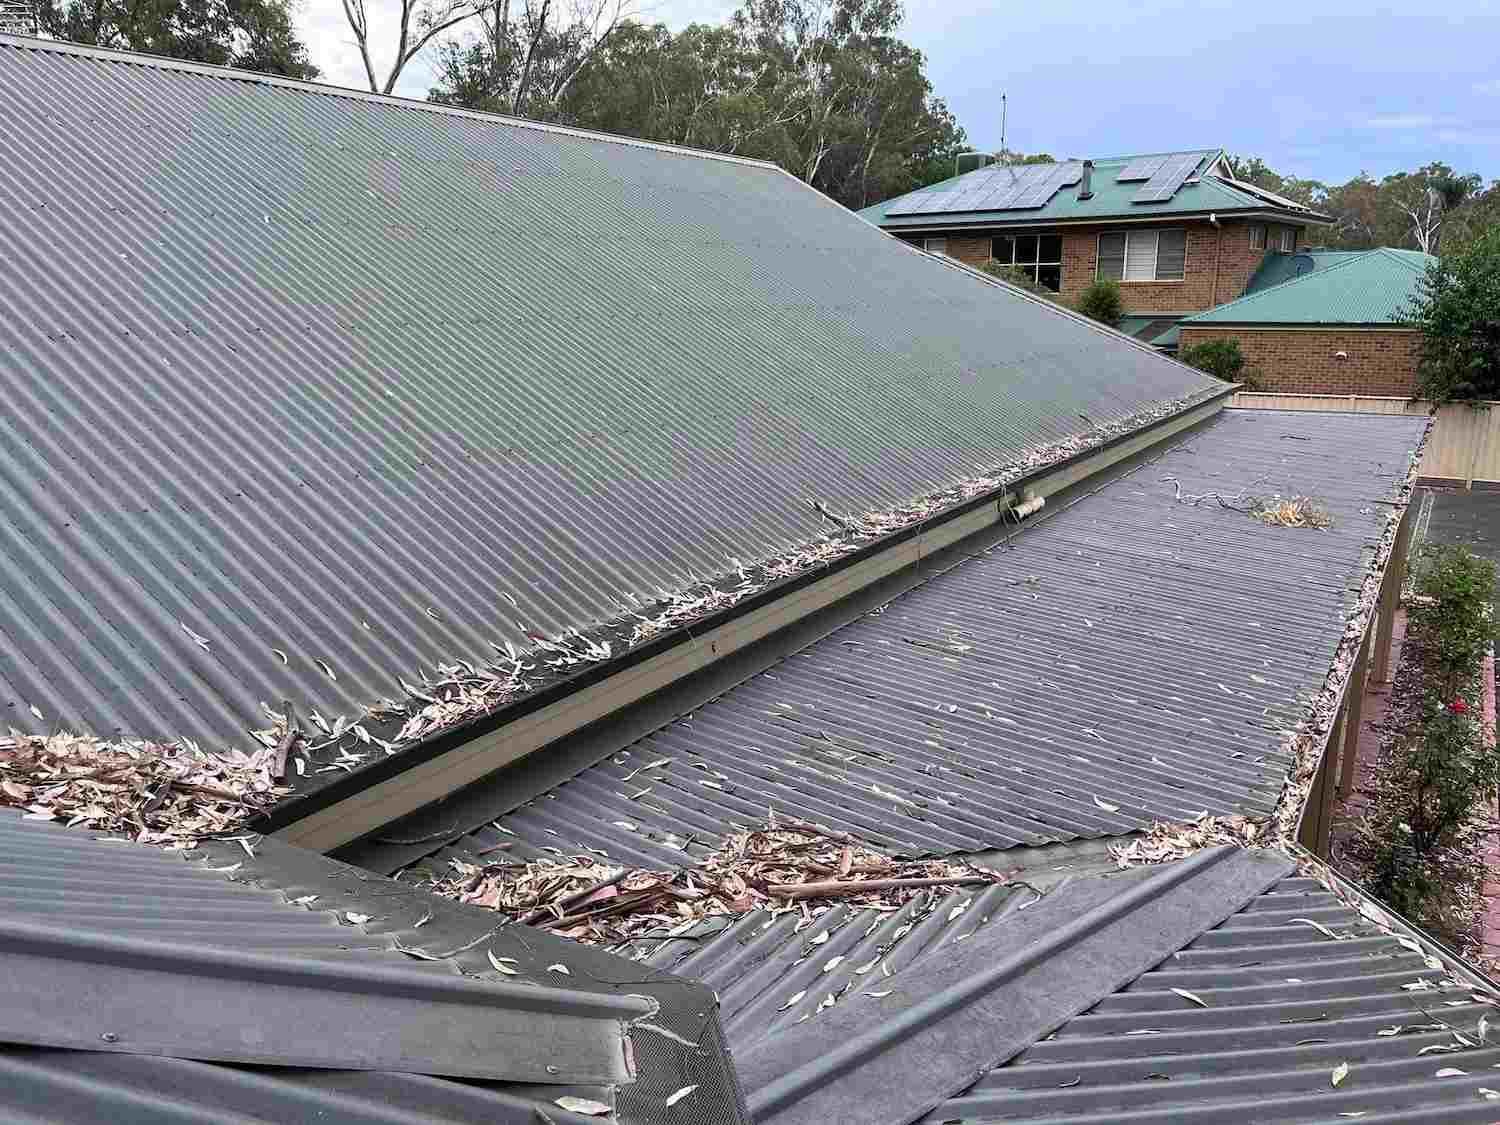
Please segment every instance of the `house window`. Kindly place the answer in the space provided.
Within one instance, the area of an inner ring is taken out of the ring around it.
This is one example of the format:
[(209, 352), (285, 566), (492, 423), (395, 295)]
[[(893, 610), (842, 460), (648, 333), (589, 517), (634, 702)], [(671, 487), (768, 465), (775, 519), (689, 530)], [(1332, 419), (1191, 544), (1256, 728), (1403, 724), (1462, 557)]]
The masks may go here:
[(1185, 265), (1186, 231), (1182, 229), (1157, 231), (1138, 231), (1100, 234), (1097, 273), (1098, 279), (1130, 282), (1145, 281), (1176, 281), (1184, 279)]
[(1249, 233), (1250, 245), (1252, 249), (1265, 249), (1267, 242), (1267, 227), (1263, 224), (1250, 224), (1249, 229)]
[(1283, 252), (1290, 253), (1295, 250), (1296, 234), (1295, 228), (1289, 227), (1283, 227), (1280, 232), (1280, 248)]
[(922, 239), (922, 248), (926, 251), (930, 253), (946, 255), (947, 249), (947, 241), (945, 237), (931, 237)]
[(1027, 274), (1039, 285), (1055, 292), (1060, 291), (1062, 276), (1062, 237), (1054, 234), (1015, 234), (995, 237), (992, 241), (991, 255), (994, 260), (1002, 264), (1014, 266)]

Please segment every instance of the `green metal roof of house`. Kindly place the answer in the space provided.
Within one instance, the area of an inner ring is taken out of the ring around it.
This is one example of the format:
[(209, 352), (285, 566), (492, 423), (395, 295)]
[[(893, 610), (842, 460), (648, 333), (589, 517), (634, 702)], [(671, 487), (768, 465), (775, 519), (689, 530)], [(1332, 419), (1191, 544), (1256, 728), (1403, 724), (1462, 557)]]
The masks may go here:
[(1247, 284), (1243, 296), (1261, 291), (1310, 273), (1337, 265), (1369, 251), (1340, 251), (1317, 249), (1309, 249), (1291, 253), (1273, 251), (1265, 255), (1262, 262)]
[[(963, 212), (950, 211), (909, 214), (891, 214), (919, 204), (919, 198), (959, 190), (983, 176), (993, 176), (993, 166), (977, 169), (860, 210), (859, 214), (886, 229), (949, 229), (966, 226), (1033, 225), (1063, 222), (1214, 213), (1275, 212), (1316, 222), (1326, 222), (1326, 217), (1294, 203), (1233, 179), (1223, 149), (1203, 149), (1161, 154), (1143, 154), (1095, 159), (1091, 181), (1092, 197), (1079, 200), (1080, 184), (1060, 188), (1043, 206), (1024, 209)], [(1173, 157), (1198, 154), (1199, 166), (1168, 200), (1154, 203), (1132, 203), (1142, 185), (1138, 179), (1121, 182), (1116, 178), (1129, 164), (1155, 156)]]
[(1349, 255), (1345, 259), (1184, 319), (1183, 325), (1224, 324), (1391, 324), (1400, 321), (1418, 291), (1421, 278), (1434, 258), (1415, 251), (1381, 248)]

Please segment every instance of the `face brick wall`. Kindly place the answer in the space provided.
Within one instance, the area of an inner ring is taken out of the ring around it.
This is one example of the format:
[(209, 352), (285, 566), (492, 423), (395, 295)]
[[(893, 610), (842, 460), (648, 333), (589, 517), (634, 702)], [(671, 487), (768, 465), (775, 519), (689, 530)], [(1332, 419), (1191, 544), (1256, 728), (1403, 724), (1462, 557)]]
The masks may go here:
[[(1294, 330), (1280, 329), (1191, 328), (1183, 326), (1180, 344), (1182, 349), (1210, 340), (1237, 339), (1247, 361), (1247, 368), (1263, 391), (1284, 393), (1406, 396), (1415, 392), (1421, 336), (1413, 331), (1373, 329)], [(1344, 361), (1334, 358), (1339, 350), (1348, 354)]]
[[(1217, 228), (1205, 222), (1166, 224), (1162, 227), (1186, 227), (1188, 232), (1184, 280), (1173, 282), (1121, 282), (1121, 288), (1126, 314), (1183, 313), (1203, 310), (1241, 296), (1248, 281), (1268, 251), (1250, 247), (1249, 224), (1243, 221), (1225, 221)], [(1096, 278), (1098, 237), (1101, 232), (1126, 228), (1101, 225), (1063, 230), (1063, 299), (1071, 305)], [(990, 259), (992, 241), (989, 235), (952, 234), (946, 236), (946, 254), (976, 267)], [(920, 246), (921, 236), (902, 236)], [(1268, 244), (1274, 243), (1274, 235), (1268, 235)]]

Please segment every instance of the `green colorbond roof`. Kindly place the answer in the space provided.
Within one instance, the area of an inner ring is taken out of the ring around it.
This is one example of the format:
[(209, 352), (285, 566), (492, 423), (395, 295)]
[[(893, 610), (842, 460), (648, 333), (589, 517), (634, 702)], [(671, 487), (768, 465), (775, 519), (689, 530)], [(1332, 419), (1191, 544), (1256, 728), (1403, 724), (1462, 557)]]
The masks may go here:
[(1315, 249), (1300, 251), (1290, 254), (1278, 251), (1268, 253), (1246, 286), (1243, 296), (1253, 294), (1310, 273), (1336, 265), (1369, 252), (1365, 251), (1337, 251)]
[(1097, 158), (1092, 179), (1093, 197), (1079, 201), (1077, 185), (1060, 189), (1044, 207), (1024, 210), (887, 215), (914, 196), (948, 190), (983, 170), (977, 169), (860, 210), (860, 215), (888, 229), (940, 228), (973, 223), (1035, 225), (1052, 222), (1212, 212), (1219, 213), (1274, 210), (1290, 214), (1302, 214), (1317, 222), (1325, 217), (1262, 197), (1244, 185), (1232, 184), (1219, 176), (1200, 175), (1224, 153), (1222, 149), (1182, 150), (1184, 154), (1196, 151), (1202, 158), (1194, 181), (1181, 186), (1171, 200), (1145, 205), (1130, 202), (1142, 186), (1142, 181), (1116, 182), (1116, 177), (1127, 164), (1148, 154)]
[(1343, 260), (1184, 319), (1183, 325), (1226, 324), (1392, 324), (1400, 321), (1419, 290), (1420, 281), (1433, 257), (1414, 251), (1381, 248), (1347, 255)]

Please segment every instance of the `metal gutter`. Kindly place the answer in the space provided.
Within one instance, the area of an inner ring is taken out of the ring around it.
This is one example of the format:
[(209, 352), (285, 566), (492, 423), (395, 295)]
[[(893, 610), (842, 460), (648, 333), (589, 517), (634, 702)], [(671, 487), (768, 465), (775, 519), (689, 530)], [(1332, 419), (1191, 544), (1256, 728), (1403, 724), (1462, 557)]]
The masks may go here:
[(515, 704), (449, 730), (405, 752), (383, 759), (310, 795), (275, 808), (260, 827), (292, 843), (324, 852), (351, 842), (549, 744), (574, 733), (932, 554), (1009, 517), (1012, 504), (1023, 495), (1048, 497), (1220, 412), (1235, 388), (1227, 385), (1196, 404), (983, 494), (863, 548), (824, 568), (797, 576), (692, 625), (674, 631), (619, 658), (552, 685)]
[(968, 230), (998, 228), (1046, 228), (1107, 225), (1112, 226), (1131, 224), (1173, 222), (1189, 219), (1207, 220), (1211, 214), (1227, 215), (1234, 218), (1287, 220), (1293, 219), (1314, 225), (1326, 225), (1329, 221), (1316, 216), (1261, 207), (1245, 209), (1217, 207), (1191, 211), (1164, 212), (1147, 215), (1105, 215), (1094, 217), (1045, 219), (1034, 214), (1028, 219), (998, 220), (965, 220), (936, 223), (920, 223), (900, 224), (901, 216), (868, 221), (888, 232), (903, 231), (939, 232), (950, 230)]

